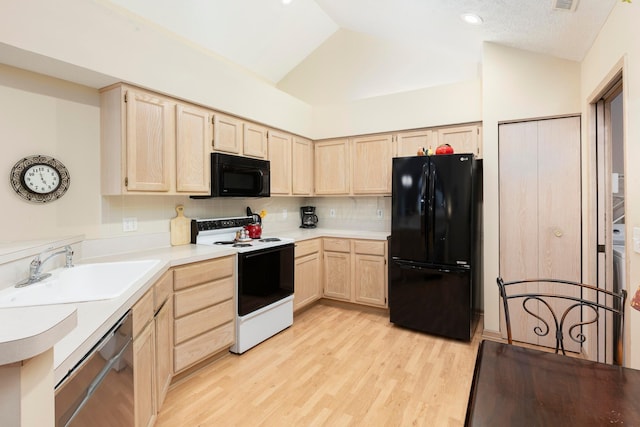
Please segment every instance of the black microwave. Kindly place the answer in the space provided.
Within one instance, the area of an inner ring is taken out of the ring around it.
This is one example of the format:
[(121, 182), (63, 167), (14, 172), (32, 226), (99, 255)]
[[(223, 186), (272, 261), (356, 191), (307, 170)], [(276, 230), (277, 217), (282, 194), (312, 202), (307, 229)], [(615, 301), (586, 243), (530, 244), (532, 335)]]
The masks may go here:
[[(270, 162), (266, 160), (256, 159), (238, 156), (219, 153), (211, 153), (211, 195), (208, 197), (270, 197)], [(191, 196), (195, 198), (202, 198), (202, 196)]]

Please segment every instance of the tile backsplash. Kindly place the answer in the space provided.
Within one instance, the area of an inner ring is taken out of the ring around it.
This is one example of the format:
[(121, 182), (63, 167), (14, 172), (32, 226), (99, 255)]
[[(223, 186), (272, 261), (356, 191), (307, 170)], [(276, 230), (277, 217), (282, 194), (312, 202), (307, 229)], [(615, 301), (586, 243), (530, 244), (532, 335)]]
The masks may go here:
[[(108, 237), (138, 233), (148, 233), (169, 232), (169, 220), (176, 216), (175, 206), (184, 205), (184, 216), (191, 218), (209, 218), (245, 215), (247, 205), (256, 213), (262, 210), (267, 210), (267, 215), (263, 220), (264, 229), (279, 230), (297, 228), (300, 224), (300, 207), (308, 205), (316, 206), (319, 219), (318, 228), (361, 229), (375, 231), (386, 231), (390, 230), (391, 197), (319, 197), (313, 198), (291, 197), (207, 199), (192, 199), (182, 196), (169, 197), (165, 196), (104, 196), (102, 200), (102, 223), (99, 237)], [(137, 230), (133, 232), (123, 232), (123, 222), (124, 218), (136, 218)]]
[(316, 206), (316, 213), (319, 219), (318, 226), (322, 228), (367, 230), (372, 231), (389, 231), (391, 222), (391, 197), (325, 197), (321, 198), (311, 198), (307, 199), (310, 205)]

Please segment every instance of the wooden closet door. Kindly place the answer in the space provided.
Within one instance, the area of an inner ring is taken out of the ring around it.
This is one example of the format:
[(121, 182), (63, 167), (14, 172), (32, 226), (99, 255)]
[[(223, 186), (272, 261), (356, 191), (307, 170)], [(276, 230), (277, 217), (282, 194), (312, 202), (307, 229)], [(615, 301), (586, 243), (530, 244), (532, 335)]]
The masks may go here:
[(540, 252), (538, 271), (539, 277), (548, 277), (581, 282), (581, 232), (580, 117), (569, 117), (558, 119), (538, 121), (538, 180), (539, 218), (538, 229)]
[[(538, 146), (538, 127), (535, 121), (499, 125), (499, 157), (500, 267), (500, 276), (506, 281), (534, 278), (538, 277), (538, 256), (539, 252), (538, 239), (538, 172), (537, 168)], [(516, 301), (519, 305), (510, 304), (512, 332), (514, 340), (533, 343), (537, 343), (537, 337), (532, 330), (538, 323), (535, 319), (518, 309), (520, 302)], [(538, 292), (537, 285), (522, 286), (523, 292)], [(501, 329), (506, 339), (506, 327)], [(501, 319), (504, 314), (501, 309)]]
[[(581, 281), (581, 270), (580, 117), (563, 118), (499, 125), (500, 245), (500, 274), (505, 281), (524, 279), (547, 278)], [(533, 327), (539, 324), (536, 319), (523, 312), (521, 300), (514, 300), (510, 306), (513, 340), (553, 347), (556, 343), (553, 335), (542, 338), (533, 333)], [(559, 285), (528, 285), (525, 292), (554, 292)], [(570, 351), (579, 351), (579, 346), (566, 337), (564, 346)], [(551, 321), (543, 308), (530, 305), (542, 317)], [(564, 311), (563, 303), (553, 305), (556, 313)]]
[[(538, 201), (539, 205), (538, 238), (539, 249), (538, 264), (538, 277), (560, 279), (581, 282), (581, 236), (580, 117), (570, 117), (558, 119), (538, 121)], [(561, 289), (559, 284), (540, 285), (540, 292), (551, 293), (555, 292), (572, 293), (576, 298), (580, 296), (576, 289)], [(553, 301), (552, 306), (559, 316), (573, 303), (568, 301)], [(580, 346), (569, 338), (566, 329), (564, 343), (566, 351), (580, 352)], [(572, 310), (565, 321), (569, 325), (577, 323), (580, 318), (580, 311)], [(539, 344), (551, 347), (555, 346), (555, 337), (549, 336), (538, 340)]]

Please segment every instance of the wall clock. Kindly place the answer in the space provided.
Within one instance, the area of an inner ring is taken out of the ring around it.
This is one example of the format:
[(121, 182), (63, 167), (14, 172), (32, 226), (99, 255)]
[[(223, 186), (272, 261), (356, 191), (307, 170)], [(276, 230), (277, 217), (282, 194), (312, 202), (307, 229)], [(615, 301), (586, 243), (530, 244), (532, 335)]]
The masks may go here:
[(29, 201), (39, 203), (46, 203), (58, 199), (63, 196), (70, 186), (70, 176), (66, 167), (59, 161), (52, 157), (41, 155), (32, 155), (24, 158), (18, 161), (13, 167), (10, 174), (10, 181), (13, 188), (18, 195)]

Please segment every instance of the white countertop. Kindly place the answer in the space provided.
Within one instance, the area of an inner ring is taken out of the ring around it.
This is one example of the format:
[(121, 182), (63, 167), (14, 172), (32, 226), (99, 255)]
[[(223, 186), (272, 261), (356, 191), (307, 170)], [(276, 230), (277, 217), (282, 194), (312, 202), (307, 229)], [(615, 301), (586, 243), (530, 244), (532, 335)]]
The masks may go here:
[[(144, 294), (160, 277), (170, 267), (211, 259), (237, 253), (233, 248), (189, 244), (181, 246), (167, 247), (95, 258), (82, 259), (78, 264), (89, 262), (106, 262), (128, 260), (157, 259), (161, 262), (139, 280), (121, 296), (114, 299), (81, 303), (6, 309), (0, 309), (0, 322), (2, 329), (0, 336), (0, 365), (15, 362), (36, 355), (31, 353), (39, 349), (48, 341), (49, 347), (59, 339), (54, 347), (54, 378), (56, 385), (99, 340)], [(316, 228), (281, 231), (273, 234), (291, 238), (298, 241), (322, 237), (334, 237), (381, 240), (386, 240), (389, 232), (358, 231)], [(77, 325), (74, 329), (73, 324), (77, 317)], [(32, 342), (31, 346), (23, 346), (28, 342)]]
[(356, 230), (334, 229), (321, 228), (309, 229), (298, 228), (300, 229), (288, 230), (276, 233), (278, 236), (292, 238), (297, 241), (307, 240), (322, 237), (331, 237), (357, 239), (380, 240), (386, 240), (390, 233), (391, 232)]
[(0, 365), (9, 364), (28, 359), (42, 353), (52, 347), (77, 326), (77, 312), (75, 307), (70, 305), (54, 305), (44, 310), (40, 307), (7, 308), (0, 310), (0, 359)]

